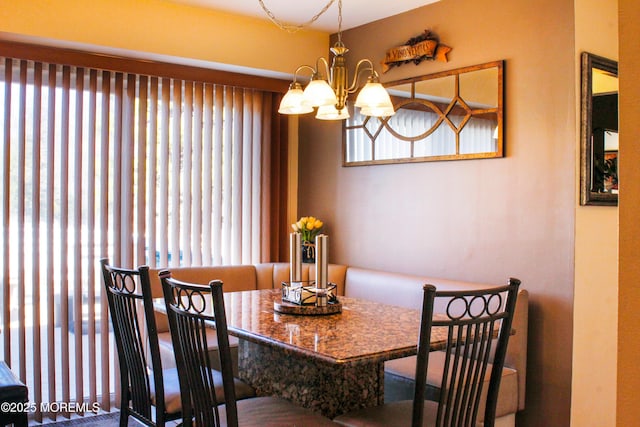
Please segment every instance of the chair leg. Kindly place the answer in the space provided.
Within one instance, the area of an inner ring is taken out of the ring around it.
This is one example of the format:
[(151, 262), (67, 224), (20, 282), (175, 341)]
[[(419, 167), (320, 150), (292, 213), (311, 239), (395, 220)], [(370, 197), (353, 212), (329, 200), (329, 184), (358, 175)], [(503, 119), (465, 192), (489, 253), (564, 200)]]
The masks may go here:
[(129, 415), (128, 411), (124, 408), (121, 407), (120, 412), (119, 427), (127, 427), (128, 425), (128, 421)]
[(119, 427), (128, 427), (129, 409), (129, 390), (127, 386), (122, 386), (121, 389), (120, 413), (119, 422)]

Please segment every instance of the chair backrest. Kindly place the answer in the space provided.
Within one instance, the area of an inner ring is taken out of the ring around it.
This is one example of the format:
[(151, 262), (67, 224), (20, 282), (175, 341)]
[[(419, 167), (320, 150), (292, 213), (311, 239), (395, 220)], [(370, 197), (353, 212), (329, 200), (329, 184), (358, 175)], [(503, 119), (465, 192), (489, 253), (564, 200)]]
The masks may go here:
[(216, 397), (212, 363), (208, 356), (207, 329), (214, 325), (216, 330), (225, 402), (227, 425), (237, 426), (237, 411), (231, 352), (229, 343), (222, 286), (222, 282), (218, 280), (212, 281), (207, 285), (187, 283), (171, 278), (170, 271), (162, 271), (160, 275), (172, 339), (175, 351), (181, 390), (184, 397), (190, 394), (191, 406), (183, 400), (183, 407), (189, 407), (190, 411), (183, 411), (184, 424), (189, 426), (192, 422), (198, 426), (220, 426), (219, 403)]
[[(485, 377), (488, 373), (491, 361), (490, 376), (484, 413), (484, 426), (493, 426), (495, 421), (496, 404), (505, 357), (520, 281), (512, 278), (507, 285), (479, 290), (438, 292), (433, 285), (424, 285), (422, 320), (419, 338), (416, 372), (416, 384), (413, 408), (413, 426), (422, 426), (422, 421), (431, 335), (444, 333), (446, 337), (445, 356), (443, 374), (440, 386), (436, 426), (448, 426), (475, 427), (482, 402), (481, 396)], [(444, 314), (434, 316), (433, 311), (436, 301), (440, 304), (441, 298), (447, 308)]]
[[(101, 259), (101, 263), (106, 293), (117, 347), (120, 370), (121, 383), (128, 385), (128, 396), (122, 396), (122, 406), (127, 405), (125, 398), (129, 400), (129, 410), (135, 417), (142, 417), (148, 424), (153, 425), (151, 408), (156, 407), (156, 417), (161, 416), (165, 413), (164, 384), (149, 277), (149, 270), (147, 266), (142, 266), (136, 269), (127, 269), (110, 266), (107, 259)], [(148, 356), (151, 360), (151, 364), (148, 363)], [(148, 371), (150, 366), (153, 374)]]

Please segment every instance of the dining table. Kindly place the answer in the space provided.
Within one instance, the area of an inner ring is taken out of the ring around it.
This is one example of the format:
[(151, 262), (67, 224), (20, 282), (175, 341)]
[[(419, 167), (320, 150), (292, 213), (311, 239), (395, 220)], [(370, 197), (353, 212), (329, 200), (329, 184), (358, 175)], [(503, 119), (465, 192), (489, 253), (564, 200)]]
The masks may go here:
[[(378, 405), (384, 403), (384, 361), (416, 354), (421, 315), (421, 311), (362, 299), (339, 297), (340, 311), (332, 314), (318, 314), (310, 306), (308, 315), (303, 308), (290, 315), (288, 310), (282, 312), (282, 292), (277, 289), (227, 292), (224, 296), (229, 334), (239, 337), (238, 355), (239, 377), (254, 387), (258, 395), (277, 395), (332, 418), (355, 409)], [(437, 348), (446, 341), (446, 332), (433, 329), (432, 334), (432, 348)]]
[[(238, 337), (238, 376), (254, 388), (258, 396), (269, 395), (278, 396), (331, 418), (357, 409), (384, 404), (384, 361), (417, 354), (417, 345), (422, 311), (358, 298), (340, 296), (335, 302), (340, 307), (329, 307), (325, 310), (319, 310), (313, 306), (296, 306), (284, 301), (282, 292), (279, 288), (230, 292), (223, 294), (229, 334)], [(431, 332), (430, 350), (442, 349), (446, 343), (447, 329), (434, 327)], [(155, 310), (166, 313), (165, 301), (161, 298), (154, 300)]]

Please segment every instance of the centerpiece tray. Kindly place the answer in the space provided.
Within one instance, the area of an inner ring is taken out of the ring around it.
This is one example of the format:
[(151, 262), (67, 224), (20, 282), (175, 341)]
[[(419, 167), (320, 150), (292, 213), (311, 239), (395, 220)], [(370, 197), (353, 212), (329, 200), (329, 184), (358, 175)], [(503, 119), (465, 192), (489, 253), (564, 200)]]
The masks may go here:
[(274, 310), (279, 313), (285, 314), (306, 315), (324, 315), (341, 313), (342, 309), (342, 304), (338, 301), (329, 303), (325, 306), (320, 307), (313, 305), (301, 305), (285, 301), (281, 299), (276, 299), (274, 302)]
[[(282, 282), (281, 298), (274, 300), (274, 310), (279, 313), (288, 314), (313, 315), (320, 315), (340, 313), (342, 309), (342, 304), (337, 300), (336, 293), (337, 286), (333, 283), (329, 283), (326, 288), (321, 289), (315, 288), (315, 281), (299, 281), (297, 282)], [(323, 306), (316, 306), (316, 297), (322, 293), (328, 302)]]

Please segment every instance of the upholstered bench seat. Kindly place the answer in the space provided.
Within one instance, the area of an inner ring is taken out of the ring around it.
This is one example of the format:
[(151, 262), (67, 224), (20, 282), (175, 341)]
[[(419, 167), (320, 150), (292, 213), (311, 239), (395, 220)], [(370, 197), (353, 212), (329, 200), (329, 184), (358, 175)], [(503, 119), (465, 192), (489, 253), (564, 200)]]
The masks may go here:
[[(385, 362), (385, 401), (389, 402), (413, 399), (413, 391), (417, 356), (412, 356)], [(496, 411), (496, 417), (500, 417), (517, 412), (518, 408), (518, 380), (517, 371), (506, 366), (502, 372), (502, 376), (498, 396), (498, 403)], [(429, 354), (429, 365), (427, 373), (427, 397), (437, 396), (439, 389), (437, 385), (442, 378), (444, 367), (445, 352), (437, 351)], [(486, 401), (486, 394), (490, 377), (488, 373), (491, 371), (491, 363), (484, 381), (482, 396), (482, 402)], [(484, 402), (478, 412), (481, 421), (484, 412)]]
[[(28, 390), (25, 384), (19, 380), (4, 361), (0, 361), (0, 403), (23, 403), (28, 402)], [(3, 426), (13, 423), (16, 427), (26, 427), (28, 423), (27, 411), (0, 411), (0, 425)]]
[[(162, 364), (163, 368), (174, 368), (176, 365), (172, 341), (170, 331), (158, 333), (158, 339)], [(216, 331), (210, 328), (207, 332), (207, 341), (209, 349), (209, 352), (213, 368), (219, 371), (222, 369), (219, 364), (218, 345)], [(231, 348), (231, 354), (233, 363), (234, 375), (238, 377), (238, 338), (229, 335), (229, 341)]]

